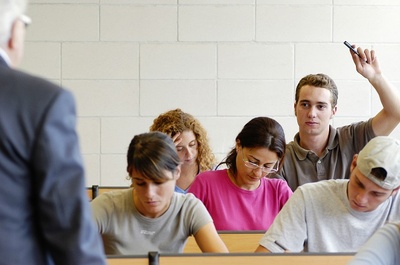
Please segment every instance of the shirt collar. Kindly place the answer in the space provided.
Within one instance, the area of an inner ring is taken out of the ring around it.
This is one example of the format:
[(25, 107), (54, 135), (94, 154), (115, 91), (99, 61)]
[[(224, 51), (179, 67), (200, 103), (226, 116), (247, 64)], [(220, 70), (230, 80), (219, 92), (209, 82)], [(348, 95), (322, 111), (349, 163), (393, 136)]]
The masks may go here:
[[(311, 151), (303, 148), (300, 145), (300, 138), (299, 133), (297, 133), (294, 138), (294, 150), (299, 160), (304, 160)], [(329, 136), (327, 145), (326, 149), (331, 150), (335, 148), (338, 144), (337, 135), (337, 130), (331, 125), (329, 125)]]

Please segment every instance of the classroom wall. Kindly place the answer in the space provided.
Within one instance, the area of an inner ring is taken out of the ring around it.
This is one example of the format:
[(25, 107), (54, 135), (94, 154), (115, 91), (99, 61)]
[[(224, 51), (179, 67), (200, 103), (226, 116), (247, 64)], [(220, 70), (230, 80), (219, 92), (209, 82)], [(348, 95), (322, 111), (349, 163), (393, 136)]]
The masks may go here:
[[(306, 74), (322, 72), (332, 76), (339, 88), (338, 112), (332, 122), (335, 127), (371, 117), (382, 108), (374, 88), (356, 72), (348, 50), (343, 44), (344, 39), (363, 47), (376, 50), (385, 75), (399, 87), (400, 79), (398, 64), (400, 60), (400, 1), (394, 0), (143, 0), (32, 0), (27, 13), (34, 22), (28, 29), (23, 69), (60, 84), (73, 91), (77, 102), (78, 130), (87, 176), (87, 185), (119, 186), (128, 185), (125, 158), (128, 144), (135, 134), (146, 132), (157, 114), (179, 107), (196, 116), (208, 131), (212, 147), (218, 158), (222, 159), (234, 144), (235, 137), (245, 123), (255, 116), (269, 116), (279, 121), (285, 129), (287, 141), (291, 140), (298, 129), (293, 110), (295, 84)], [(391, 135), (400, 139), (400, 128)]]

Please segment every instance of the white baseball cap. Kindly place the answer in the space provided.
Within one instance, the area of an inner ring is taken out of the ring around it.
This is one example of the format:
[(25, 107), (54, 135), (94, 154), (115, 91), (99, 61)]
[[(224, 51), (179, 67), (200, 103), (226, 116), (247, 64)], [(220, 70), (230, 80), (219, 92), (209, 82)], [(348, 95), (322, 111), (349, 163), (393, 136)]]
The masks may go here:
[[(377, 136), (369, 141), (361, 151), (358, 155), (357, 162), (357, 166), (360, 172), (372, 181), (381, 187), (385, 189), (394, 189), (400, 186), (400, 141), (394, 138), (387, 136)], [(371, 170), (375, 168), (383, 168), (386, 172), (386, 178), (383, 180), (379, 179), (371, 174)]]

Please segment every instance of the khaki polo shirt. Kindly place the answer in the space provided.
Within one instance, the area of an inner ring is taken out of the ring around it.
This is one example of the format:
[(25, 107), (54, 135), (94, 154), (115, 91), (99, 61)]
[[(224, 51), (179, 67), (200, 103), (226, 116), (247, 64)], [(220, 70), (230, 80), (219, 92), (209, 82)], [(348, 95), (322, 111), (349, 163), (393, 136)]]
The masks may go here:
[(294, 140), (287, 144), (285, 157), (283, 167), (280, 173), (281, 177), (285, 178), (293, 191), (299, 186), (306, 183), (330, 179), (348, 179), (350, 176), (350, 167), (354, 154), (356, 154), (365, 146), (367, 142), (375, 136), (372, 127), (372, 118), (367, 121), (360, 122), (341, 127), (335, 129), (330, 124), (329, 131), (329, 138), (327, 146), (323, 155), (319, 158), (314, 152), (302, 148), (299, 144), (299, 133), (295, 135)]

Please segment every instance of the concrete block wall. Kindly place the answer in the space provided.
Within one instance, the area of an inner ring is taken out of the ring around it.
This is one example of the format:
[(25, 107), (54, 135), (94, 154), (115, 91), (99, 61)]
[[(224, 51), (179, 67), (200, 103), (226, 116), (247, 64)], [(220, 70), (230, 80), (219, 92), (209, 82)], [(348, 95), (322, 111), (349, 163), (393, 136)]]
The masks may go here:
[[(385, 75), (399, 87), (400, 76), (397, 64), (400, 60), (400, 3), (396, 0), (149, 0), (31, 0), (27, 14), (32, 17), (33, 23), (28, 29), (23, 69), (51, 80), (73, 91), (77, 101), (78, 117), (78, 130), (86, 171), (87, 185), (119, 186), (131, 184), (126, 179), (126, 153), (129, 142), (135, 134), (146, 132), (155, 117), (162, 112), (178, 107), (198, 117), (208, 131), (212, 147), (218, 158), (222, 159), (234, 144), (235, 137), (245, 123), (255, 116), (270, 116), (279, 121), (285, 129), (287, 142), (292, 139), (298, 128), (293, 110), (294, 90), (298, 80), (306, 74), (322, 72), (334, 78), (339, 88), (338, 112), (332, 123), (335, 127), (372, 117), (382, 108), (374, 88), (356, 72), (348, 50), (343, 44), (344, 40), (377, 51)], [(400, 140), (400, 128), (391, 134)]]

